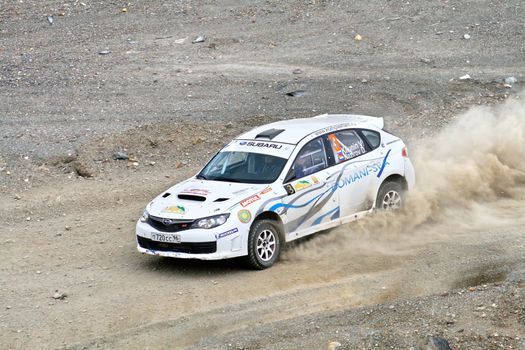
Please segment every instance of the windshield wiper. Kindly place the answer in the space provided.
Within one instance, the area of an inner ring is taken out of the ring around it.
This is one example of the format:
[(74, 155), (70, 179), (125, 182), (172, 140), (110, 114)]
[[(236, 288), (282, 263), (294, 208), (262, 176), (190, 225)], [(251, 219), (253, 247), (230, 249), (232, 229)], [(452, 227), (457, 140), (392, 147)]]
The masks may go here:
[(195, 177), (198, 179), (200, 179), (207, 180), (207, 179), (204, 175), (200, 174), (199, 174)]

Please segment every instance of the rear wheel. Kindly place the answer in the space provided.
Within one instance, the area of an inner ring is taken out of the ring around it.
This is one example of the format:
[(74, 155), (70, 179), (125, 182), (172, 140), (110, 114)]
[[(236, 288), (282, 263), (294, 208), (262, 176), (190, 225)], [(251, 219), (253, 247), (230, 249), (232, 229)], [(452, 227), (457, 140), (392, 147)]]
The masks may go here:
[(389, 181), (382, 184), (378, 192), (378, 195), (376, 201), (376, 209), (385, 210), (398, 210), (402, 208), (404, 204), (404, 196), (403, 189), (400, 182)]
[(248, 255), (246, 259), (247, 264), (252, 268), (261, 270), (271, 267), (278, 259), (280, 253), (281, 245), (279, 236), (279, 232), (275, 224), (270, 220), (259, 220), (253, 224), (250, 230), (248, 241)]

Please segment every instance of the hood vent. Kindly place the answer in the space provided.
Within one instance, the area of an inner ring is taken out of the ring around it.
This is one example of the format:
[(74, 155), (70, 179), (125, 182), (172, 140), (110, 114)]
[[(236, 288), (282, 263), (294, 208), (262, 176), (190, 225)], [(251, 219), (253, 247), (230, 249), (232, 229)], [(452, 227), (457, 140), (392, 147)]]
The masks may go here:
[(260, 138), (266, 138), (270, 140), (271, 140), (284, 131), (284, 129), (278, 129), (272, 128), (259, 133), (260, 134), (257, 134), (255, 138), (257, 139)]
[(184, 194), (180, 194), (179, 193), (178, 198), (184, 200), (197, 201), (202, 202), (206, 200), (206, 197), (194, 195)]
[(221, 202), (229, 200), (231, 198), (219, 198), (214, 201), (215, 202)]
[(167, 192), (163, 194), (162, 197), (162, 198), (166, 198), (171, 195), (171, 194)]

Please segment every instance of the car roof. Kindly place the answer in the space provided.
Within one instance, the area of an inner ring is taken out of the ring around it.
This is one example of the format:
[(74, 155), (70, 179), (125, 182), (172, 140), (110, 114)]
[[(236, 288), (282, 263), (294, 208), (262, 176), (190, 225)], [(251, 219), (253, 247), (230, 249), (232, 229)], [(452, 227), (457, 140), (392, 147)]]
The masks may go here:
[(293, 144), (297, 144), (304, 138), (312, 133), (336, 130), (341, 128), (356, 127), (379, 129), (383, 129), (383, 118), (372, 117), (363, 115), (345, 114), (324, 114), (313, 117), (285, 120), (272, 123), (257, 127), (237, 137), (238, 140), (256, 140), (277, 142)]

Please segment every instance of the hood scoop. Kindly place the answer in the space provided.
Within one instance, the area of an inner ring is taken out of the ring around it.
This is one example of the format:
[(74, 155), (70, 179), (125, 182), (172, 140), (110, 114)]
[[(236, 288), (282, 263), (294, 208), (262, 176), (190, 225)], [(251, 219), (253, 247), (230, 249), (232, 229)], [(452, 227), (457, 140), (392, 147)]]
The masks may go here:
[(185, 194), (179, 194), (178, 197), (179, 199), (184, 200), (194, 201), (203, 202), (206, 200), (206, 197), (201, 196), (197, 195)]
[(219, 198), (214, 201), (215, 202), (221, 202), (229, 200), (231, 198)]
[(163, 194), (162, 197), (162, 198), (166, 198), (171, 195), (171, 194), (167, 192)]

